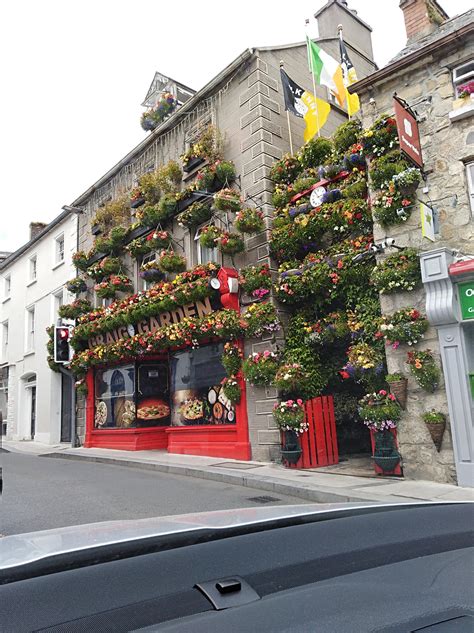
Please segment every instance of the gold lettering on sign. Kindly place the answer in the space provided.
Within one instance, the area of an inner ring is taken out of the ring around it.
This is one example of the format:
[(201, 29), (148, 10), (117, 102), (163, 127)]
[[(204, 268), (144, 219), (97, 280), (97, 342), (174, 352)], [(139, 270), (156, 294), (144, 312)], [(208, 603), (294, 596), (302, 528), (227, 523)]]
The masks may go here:
[(104, 343), (104, 339), (103, 335), (99, 334), (98, 334), (96, 338), (96, 345), (103, 345)]
[(117, 328), (117, 333), (120, 338), (123, 338), (128, 337), (128, 334), (126, 326), (119, 326), (121, 327)]
[(171, 325), (171, 315), (169, 312), (165, 312), (160, 315), (160, 319), (161, 327), (163, 327)]
[(153, 316), (151, 316), (149, 320), (149, 323), (151, 331), (153, 332), (160, 328), (160, 324), (157, 319)]
[(200, 318), (209, 314), (213, 311), (212, 308), (209, 297), (207, 297), (202, 301), (198, 301), (197, 300), (196, 305), (198, 316)]
[(195, 316), (196, 314), (196, 308), (194, 304), (188, 304), (183, 306), (183, 311), (186, 318), (191, 318)]
[(107, 332), (106, 335), (106, 343), (107, 345), (112, 344), (116, 341), (110, 332)]
[(150, 330), (148, 322), (146, 319), (145, 319), (137, 323), (138, 332), (141, 334), (148, 333)]
[(180, 308), (176, 308), (176, 310), (171, 311), (171, 316), (174, 323), (179, 323), (184, 317), (184, 313), (182, 309)]

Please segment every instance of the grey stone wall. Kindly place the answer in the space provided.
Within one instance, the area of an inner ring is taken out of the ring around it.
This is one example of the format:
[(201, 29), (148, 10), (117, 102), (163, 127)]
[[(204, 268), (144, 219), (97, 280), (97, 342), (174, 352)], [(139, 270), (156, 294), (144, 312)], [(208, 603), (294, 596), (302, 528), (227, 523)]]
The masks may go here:
[[(401, 72), (392, 74), (389, 79), (372, 86), (370, 90), (360, 95), (363, 125), (367, 128), (381, 113), (393, 113), (392, 96), (395, 91), (415, 109), (420, 120), (420, 136), (429, 192), (425, 195), (422, 184), (417, 193), (419, 198), (431, 204), (439, 212), (440, 230), (434, 243), (422, 237), (419, 206), (416, 205), (409, 220), (402, 225), (384, 229), (377, 224), (373, 225), (375, 242), (381, 241), (386, 235), (396, 238), (396, 245), (414, 247), (421, 252), (444, 246), (466, 253), (474, 253), (474, 227), (468, 197), (464, 162), (474, 156), (473, 137), (467, 138), (473, 123), (472, 117), (451, 123), (448, 114), (453, 108), (454, 90), (451, 77), (451, 68), (465, 61), (470, 47), (472, 56), (472, 40), (457, 44), (458, 48), (445, 49), (437, 56), (425, 58)], [(409, 376), (407, 409), (399, 426), (399, 439), (406, 477), (455, 483), (456, 478), (449, 423), (444, 436), (441, 453), (437, 452), (419, 414), (432, 408), (448, 413), (446, 392), (443, 383), (435, 393), (431, 395), (420, 389), (415, 381)], [(425, 292), (421, 289), (415, 292), (381, 296), (381, 305), (383, 314), (390, 314), (404, 306), (413, 306), (425, 313)], [(410, 376), (405, 365), (406, 345), (396, 350), (387, 347), (386, 353), (389, 372), (401, 371)], [(418, 347), (422, 349), (430, 348), (441, 365), (436, 328), (431, 327)]]

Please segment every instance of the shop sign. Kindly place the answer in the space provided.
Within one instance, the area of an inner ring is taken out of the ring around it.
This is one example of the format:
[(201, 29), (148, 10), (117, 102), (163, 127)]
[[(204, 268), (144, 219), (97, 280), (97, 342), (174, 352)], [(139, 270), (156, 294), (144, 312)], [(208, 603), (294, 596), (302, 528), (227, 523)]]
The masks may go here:
[(196, 317), (200, 318), (210, 314), (213, 310), (208, 296), (204, 300), (178, 307), (171, 311), (163, 312), (155, 316), (149, 317), (140, 321), (134, 326), (121, 326), (112, 331), (97, 335), (89, 339), (88, 343), (89, 349), (99, 345), (107, 345), (115, 343), (125, 338), (129, 338), (137, 334), (145, 334), (156, 331), (160, 328), (181, 322), (183, 319)]
[(474, 319), (474, 281), (471, 281), (458, 284), (459, 299), (460, 301), (462, 319)]
[(398, 134), (399, 138), (400, 148), (414, 163), (418, 168), (423, 169), (423, 163), (418, 123), (415, 117), (405, 103), (401, 101), (395, 96), (393, 102)]

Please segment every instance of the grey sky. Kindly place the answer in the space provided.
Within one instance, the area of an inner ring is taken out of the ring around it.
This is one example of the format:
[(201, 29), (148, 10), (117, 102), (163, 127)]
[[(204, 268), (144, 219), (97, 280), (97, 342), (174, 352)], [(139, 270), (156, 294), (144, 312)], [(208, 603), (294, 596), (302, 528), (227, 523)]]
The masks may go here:
[[(325, 0), (244, 0), (228, 5), (209, 0), (168, 2), (161, 0), (41, 0), (5, 0), (0, 11), (1, 32), (0, 53), (3, 60), (3, 99), (0, 105), (1, 171), (3, 178), (0, 231), (0, 250), (14, 250), (28, 239), (29, 221), (49, 221), (59, 213), (63, 204), (70, 203), (146, 136), (139, 124), (142, 101), (156, 69), (198, 90), (247, 47), (272, 45), (302, 41), (305, 35), (304, 20), (325, 4)], [(349, 0), (349, 5), (374, 29), (373, 40), (376, 61), (381, 67), (405, 44), (405, 32), (398, 0)], [(440, 0), (451, 17), (472, 7), (472, 0)], [(317, 35), (316, 24), (311, 19), (310, 35)]]

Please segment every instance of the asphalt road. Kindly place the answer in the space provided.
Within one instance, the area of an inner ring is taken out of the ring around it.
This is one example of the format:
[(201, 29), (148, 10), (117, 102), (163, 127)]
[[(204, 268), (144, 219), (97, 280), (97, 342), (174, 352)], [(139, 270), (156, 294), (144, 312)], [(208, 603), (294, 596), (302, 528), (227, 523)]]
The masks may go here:
[(0, 505), (0, 534), (7, 535), (79, 524), (122, 519), (135, 519), (159, 516), (245, 507), (262, 507), (262, 503), (251, 498), (262, 496), (273, 498), (266, 505), (303, 504), (304, 500), (249, 488), (195, 478), (98, 463), (84, 462), (10, 452), (0, 452), (0, 464), (3, 469), (3, 493)]

